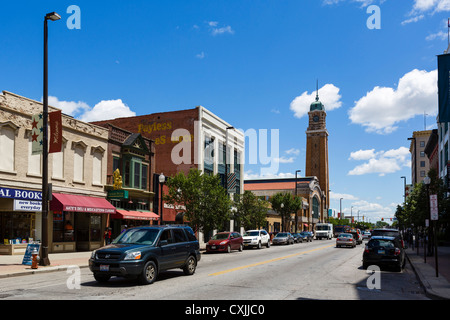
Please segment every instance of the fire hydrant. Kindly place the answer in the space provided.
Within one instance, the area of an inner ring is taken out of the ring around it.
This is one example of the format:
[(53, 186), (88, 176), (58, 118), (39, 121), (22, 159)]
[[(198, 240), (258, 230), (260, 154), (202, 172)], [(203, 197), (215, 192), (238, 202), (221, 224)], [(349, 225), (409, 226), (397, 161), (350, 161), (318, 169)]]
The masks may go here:
[(31, 269), (38, 269), (38, 263), (39, 259), (40, 259), (38, 255), (38, 250), (37, 252), (36, 247), (32, 252), (32, 264)]

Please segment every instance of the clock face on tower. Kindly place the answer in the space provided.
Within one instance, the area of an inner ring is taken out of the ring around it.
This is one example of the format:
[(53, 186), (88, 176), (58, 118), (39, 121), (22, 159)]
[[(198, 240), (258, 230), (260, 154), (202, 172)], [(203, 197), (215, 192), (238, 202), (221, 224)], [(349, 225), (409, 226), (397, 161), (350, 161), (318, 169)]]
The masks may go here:
[(313, 117), (313, 121), (316, 122), (320, 121), (319, 120), (319, 115), (318, 117), (317, 115)]

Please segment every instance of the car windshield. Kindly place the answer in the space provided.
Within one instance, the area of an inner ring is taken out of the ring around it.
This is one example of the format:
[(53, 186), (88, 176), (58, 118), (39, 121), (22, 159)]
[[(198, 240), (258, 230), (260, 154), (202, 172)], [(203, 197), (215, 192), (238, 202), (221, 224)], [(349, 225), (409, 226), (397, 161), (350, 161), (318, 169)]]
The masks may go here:
[(278, 237), (286, 237), (289, 235), (286, 233), (279, 233), (275, 236)]
[(354, 237), (350, 234), (340, 234), (339, 237), (342, 238), (342, 237), (349, 238)]
[(394, 230), (373, 230), (372, 232), (372, 236), (385, 236), (394, 237), (399, 236), (399, 232)]
[(326, 225), (322, 225), (320, 226), (316, 226), (316, 230), (319, 231), (325, 231), (330, 230), (327, 228), (330, 228)]
[(244, 236), (259, 236), (259, 231), (252, 231), (244, 233)]
[(228, 233), (219, 233), (215, 235), (210, 239), (213, 240), (219, 240), (228, 239), (229, 235)]
[(299, 234), (304, 235), (308, 235), (308, 233), (306, 232), (302, 232)]
[(395, 247), (394, 242), (390, 240), (376, 239), (377, 240), (373, 240), (369, 241), (368, 246), (370, 248), (384, 247), (385, 248), (393, 248)]
[(115, 244), (136, 244), (151, 245), (154, 243), (159, 231), (158, 229), (129, 229), (117, 237), (112, 243)]

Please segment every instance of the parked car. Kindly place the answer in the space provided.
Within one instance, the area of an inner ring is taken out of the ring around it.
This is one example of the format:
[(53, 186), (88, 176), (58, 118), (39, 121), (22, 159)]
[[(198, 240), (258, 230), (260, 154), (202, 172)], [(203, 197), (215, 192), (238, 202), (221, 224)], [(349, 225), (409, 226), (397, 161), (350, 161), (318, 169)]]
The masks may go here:
[(394, 237), (398, 238), (401, 242), (402, 247), (404, 247), (404, 243), (403, 238), (399, 230), (398, 229), (388, 228), (380, 228), (376, 229), (373, 229), (371, 233), (372, 237), (375, 236), (383, 236)]
[(186, 275), (190, 275), (194, 274), (197, 264), (201, 257), (199, 247), (199, 243), (190, 227), (186, 226), (143, 226), (129, 229), (121, 234), (109, 245), (93, 251), (89, 263), (89, 267), (97, 281), (102, 282), (108, 281), (113, 276), (125, 277), (129, 278), (133, 277), (138, 279), (141, 284), (150, 284), (154, 282), (161, 271), (170, 269), (179, 268), (183, 269)]
[(303, 242), (303, 237), (298, 233), (292, 233), (292, 235), (294, 238), (294, 242), (297, 243)]
[(310, 242), (312, 242), (313, 236), (312, 238), (311, 232), (303, 231), (304, 232), (300, 232), (300, 235), (303, 239), (303, 241)]
[(266, 230), (249, 230), (244, 233), (243, 238), (244, 247), (257, 247), (259, 250), (264, 244), (268, 249), (270, 246), (270, 236), (267, 232)]
[(372, 236), (371, 240), (366, 244), (363, 256), (363, 268), (366, 269), (371, 265), (376, 265), (380, 267), (385, 266), (393, 266), (396, 270), (400, 272), (405, 265), (405, 249), (402, 245), (401, 241), (398, 237), (378, 236)]
[(340, 233), (336, 239), (336, 247), (346, 246), (350, 246), (354, 248), (356, 247), (356, 239), (355, 239), (353, 234), (351, 233)]
[(274, 245), (277, 244), (284, 244), (288, 245), (290, 244), (294, 244), (294, 239), (291, 233), (287, 232), (279, 232), (281, 233), (277, 233), (275, 237), (273, 238), (272, 242)]
[(242, 251), (244, 246), (244, 242), (243, 238), (240, 233), (234, 232), (221, 232), (216, 234), (210, 239), (206, 245), (206, 252), (226, 252), (230, 253), (233, 250), (237, 250)]

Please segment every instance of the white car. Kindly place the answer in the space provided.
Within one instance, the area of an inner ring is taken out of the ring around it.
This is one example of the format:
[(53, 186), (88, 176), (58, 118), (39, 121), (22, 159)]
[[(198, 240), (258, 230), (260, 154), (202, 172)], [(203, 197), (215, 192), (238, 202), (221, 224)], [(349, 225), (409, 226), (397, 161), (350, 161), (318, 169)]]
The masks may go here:
[(257, 247), (259, 250), (264, 244), (268, 249), (270, 246), (270, 235), (264, 230), (249, 230), (244, 233), (243, 237), (244, 247)]

